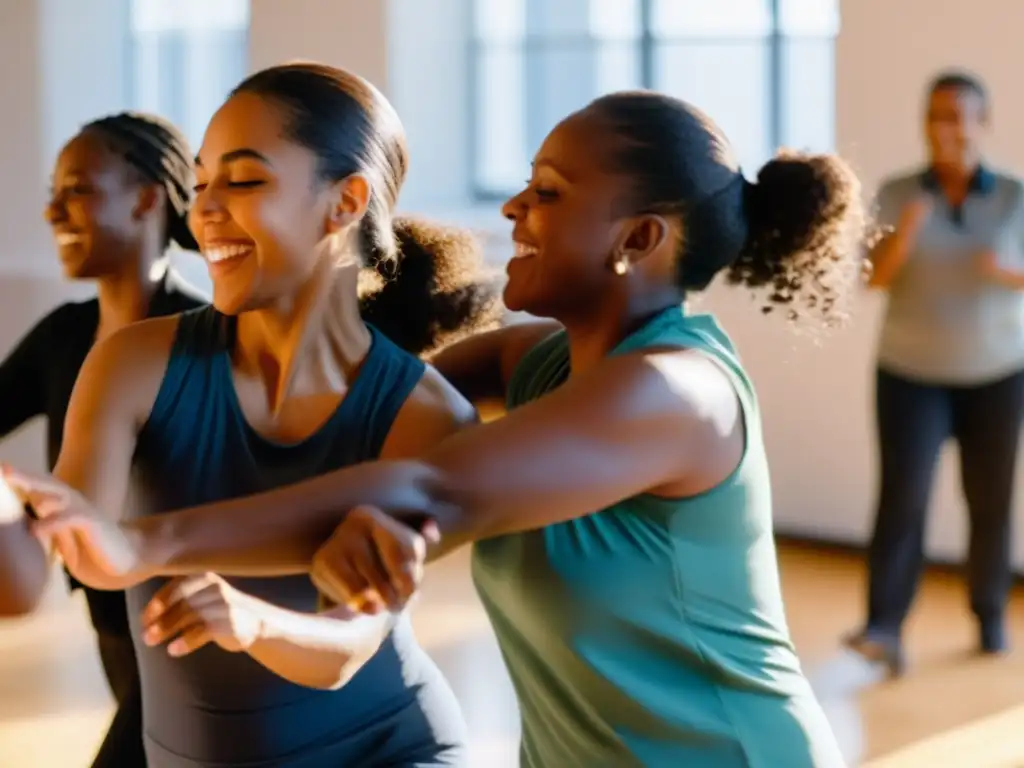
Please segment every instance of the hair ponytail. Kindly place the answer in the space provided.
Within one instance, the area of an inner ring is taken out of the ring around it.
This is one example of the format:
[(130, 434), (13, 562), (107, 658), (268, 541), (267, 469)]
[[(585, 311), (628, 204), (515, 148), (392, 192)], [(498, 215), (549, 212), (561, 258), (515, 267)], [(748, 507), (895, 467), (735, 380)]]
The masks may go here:
[(737, 259), (727, 270), (727, 281), (756, 289), (767, 288), (769, 292), (763, 311), (770, 312), (776, 306), (785, 307), (790, 318), (797, 319), (810, 315), (818, 317), (830, 325), (846, 320), (845, 301), (863, 277), (862, 245), (868, 233), (867, 221), (860, 195), (860, 182), (847, 163), (835, 155), (801, 153), (785, 151), (768, 162), (759, 172), (756, 183), (746, 186), (744, 205), (747, 228), (746, 241)]
[(373, 238), (375, 228), (373, 220), (364, 223), (361, 233), (367, 266), (361, 281), (360, 298), (362, 316), (396, 344), (410, 353), (424, 356), (466, 335), (495, 326), (499, 322), (502, 312), (499, 281), (484, 268), (481, 249), (476, 238), (467, 231), (416, 218), (400, 217), (393, 220), (391, 233), (397, 250), (393, 255), (381, 250), (379, 237)]

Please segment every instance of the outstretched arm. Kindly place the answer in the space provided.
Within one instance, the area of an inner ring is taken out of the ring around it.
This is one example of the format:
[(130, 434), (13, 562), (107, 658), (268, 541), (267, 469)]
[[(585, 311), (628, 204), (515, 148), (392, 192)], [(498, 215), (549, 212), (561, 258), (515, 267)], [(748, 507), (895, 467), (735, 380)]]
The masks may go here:
[(279, 607), (241, 592), (214, 574), (171, 580), (160, 589), (143, 612), (143, 641), (152, 646), (168, 643), (167, 653), (179, 658), (212, 643), (229, 652), (244, 652), (274, 673), (297, 684), (312, 688), (338, 689), (371, 658), (390, 629), (392, 616), (360, 616), (343, 607), (336, 607), (318, 615), (305, 614)]
[[(129, 326), (96, 345), (87, 358), (79, 374), (68, 409), (61, 453), (54, 471), (56, 494), (26, 484), (17, 472), (10, 471), (5, 476), (29, 501), (40, 518), (63, 509), (63, 500), (74, 498), (90, 511), (101, 510), (112, 523), (120, 518), (126, 497), (137, 433), (152, 407), (165, 369), (176, 327), (177, 317), (146, 321)], [(135, 567), (137, 560), (132, 548), (124, 543), (108, 552), (115, 568), (100, 567), (79, 536), (68, 534), (53, 539), (55, 548), (73, 575), (86, 585), (117, 590), (126, 586), (115, 574)]]
[(161, 568), (186, 569), (228, 557), (243, 558), (272, 541), (310, 559), (351, 507), (375, 505), (397, 515), (433, 517), (440, 529), (441, 543), (434, 557), (468, 541), (534, 528), (582, 516), (626, 498), (687, 481), (719, 458), (709, 446), (724, 445), (722, 430), (742, 422), (732, 385), (718, 367), (698, 353), (678, 350), (612, 357), (546, 396), (496, 422), (474, 427), (445, 441), (422, 460), (378, 462), (361, 465), (268, 493), (162, 516), (148, 532)]

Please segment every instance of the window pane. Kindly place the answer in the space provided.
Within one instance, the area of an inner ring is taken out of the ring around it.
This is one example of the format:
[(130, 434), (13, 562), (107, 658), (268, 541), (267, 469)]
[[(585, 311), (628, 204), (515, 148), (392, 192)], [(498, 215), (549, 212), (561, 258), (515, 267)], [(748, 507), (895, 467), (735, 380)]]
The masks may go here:
[(250, 15), (250, 0), (175, 0), (171, 2), (164, 0), (131, 0), (131, 15), (132, 29), (137, 32), (146, 31), (162, 31), (192, 29), (239, 29), (248, 28)]
[(132, 47), (133, 63), (131, 99), (134, 108), (159, 114), (176, 124), (186, 135), (194, 148), (198, 148), (209, 119), (233, 87), (239, 83), (248, 69), (249, 0), (179, 0), (171, 4), (160, 0), (132, 0), (131, 11), (133, 36)]
[(639, 89), (644, 87), (642, 75), (641, 50), (637, 43), (629, 41), (601, 43), (596, 49), (595, 74), (595, 85), (592, 98), (608, 92)]
[(598, 45), (586, 39), (574, 43), (558, 44), (533, 48), (526, 63), (527, 122), (527, 146), (531, 155), (537, 151), (549, 131), (566, 116), (586, 105), (597, 93), (595, 64)]
[(609, 91), (636, 88), (641, 86), (639, 47), (633, 42), (604, 42), (582, 39), (547, 43), (536, 41), (527, 47), (513, 46), (489, 46), (478, 54), (476, 70), (476, 184), (480, 191), (504, 194), (518, 190), (530, 174), (530, 161), (551, 129), (569, 114), (581, 108), (594, 98)]
[(772, 27), (771, 0), (652, 0), (652, 33), (658, 38), (677, 38), (683, 36), (734, 36), (738, 37), (765, 36), (771, 33)]
[(475, 36), (478, 41), (512, 41), (522, 39), (526, 33), (526, 0), (474, 0), (473, 11)]
[(519, 188), (529, 175), (529, 162), (525, 126), (524, 51), (518, 46), (495, 47), (479, 52), (476, 59), (475, 76), (475, 148), (476, 186), (483, 192), (502, 193)]
[(783, 34), (797, 36), (810, 36), (833, 37), (838, 34), (840, 26), (840, 13), (839, 0), (779, 0), (779, 26)]
[(181, 128), (182, 108), (184, 95), (182, 79), (178, 70), (184, 60), (184, 32), (173, 30), (143, 32), (136, 34), (133, 46), (135, 69), (133, 108), (154, 113), (166, 118)]
[(766, 40), (692, 40), (687, 42), (658, 44), (655, 49), (655, 77), (654, 88), (687, 101), (706, 112), (725, 132), (746, 172), (751, 175), (772, 155), (771, 128), (770, 48)]
[(527, 142), (531, 156), (538, 149), (546, 136), (555, 125), (570, 114), (585, 106), (596, 97), (610, 91), (641, 87), (640, 58), (639, 48), (634, 42), (581, 40), (577, 42), (554, 44), (532, 48), (527, 63), (527, 81), (526, 85), (528, 116)]
[(584, 39), (590, 36), (590, 0), (527, 0), (527, 25), (528, 35), (533, 39), (543, 38), (564, 40), (569, 39)]
[(835, 144), (835, 78), (834, 41), (832, 37), (816, 38), (786, 39), (782, 49), (782, 102), (780, 112), (783, 144), (796, 149), (825, 152), (834, 150)]
[(638, 40), (642, 33), (641, 0), (590, 0), (590, 22), (589, 26), (591, 33), (594, 37), (609, 40)]
[(198, 149), (210, 119), (227, 97), (231, 89), (241, 82), (247, 71), (247, 31), (226, 29), (188, 32), (187, 41), (187, 55), (182, 63), (183, 69), (181, 78), (187, 98), (178, 124), (188, 137), (194, 149)]

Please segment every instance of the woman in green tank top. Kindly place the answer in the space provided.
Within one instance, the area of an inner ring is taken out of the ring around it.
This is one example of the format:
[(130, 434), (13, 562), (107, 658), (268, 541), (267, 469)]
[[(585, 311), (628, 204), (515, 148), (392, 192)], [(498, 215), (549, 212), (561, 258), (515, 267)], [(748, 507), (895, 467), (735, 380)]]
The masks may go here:
[[(683, 102), (653, 93), (621, 93), (600, 98), (562, 123), (543, 142), (528, 187), (505, 205), (516, 248), (504, 297), (509, 307), (556, 321), (520, 325), (468, 339), (442, 354), (437, 365), (471, 397), (506, 396), (510, 414), (447, 439), (423, 461), (369, 463), (270, 493), (114, 527), (89, 521), (74, 499), (63, 498), (64, 515), (42, 527), (50, 533), (75, 529), (108, 555), (79, 546), (80, 556), (100, 559), (123, 579), (159, 572), (255, 570), (273, 549), (276, 568), (288, 557), (308, 567), (326, 595), (364, 611), (400, 610), (419, 582), (423, 562), (475, 541), (474, 576), (506, 659), (523, 715), (522, 766), (537, 768), (632, 766), (719, 768), (832, 768), (844, 764), (833, 735), (801, 671), (786, 626), (772, 534), (770, 483), (756, 395), (728, 338), (709, 316), (689, 316), (681, 307), (687, 292), (703, 290), (720, 271), (735, 285), (768, 289), (765, 309), (832, 322), (842, 318), (844, 297), (861, 278), (862, 209), (857, 179), (843, 162), (832, 156), (780, 155), (761, 169), (754, 184), (744, 178), (725, 137), (706, 116)], [(173, 638), (173, 609), (151, 603), (148, 619), (156, 631)]]

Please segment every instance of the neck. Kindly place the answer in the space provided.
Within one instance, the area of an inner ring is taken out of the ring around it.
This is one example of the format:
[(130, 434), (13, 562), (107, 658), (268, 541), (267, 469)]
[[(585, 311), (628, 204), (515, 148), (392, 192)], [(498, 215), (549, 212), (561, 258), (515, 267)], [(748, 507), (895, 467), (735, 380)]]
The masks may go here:
[(157, 282), (151, 279), (148, 266), (144, 267), (140, 260), (128, 260), (129, 266), (119, 273), (102, 277), (97, 282), (97, 287), (100, 315), (100, 320), (97, 338), (102, 339), (122, 328), (143, 319), (147, 316), (151, 299), (158, 286)]
[(289, 396), (344, 392), (357, 372), (370, 347), (371, 335), (360, 315), (357, 294), (358, 268), (338, 268), (326, 262), (294, 295), (270, 307), (241, 314), (238, 318), (237, 331), (236, 363), (245, 371), (258, 377), (264, 382), (271, 411), (277, 415)]
[(629, 304), (624, 303), (618, 308), (602, 303), (600, 313), (587, 319), (583, 318), (562, 320), (569, 339), (571, 375), (575, 376), (585, 373), (594, 367), (610, 354), (612, 350), (653, 316), (664, 310), (682, 304), (682, 297), (673, 290), (663, 295), (640, 302), (635, 300)]
[(964, 158), (959, 161), (946, 163), (933, 163), (933, 172), (941, 185), (965, 185), (972, 178), (979, 168), (980, 162), (977, 158)]

